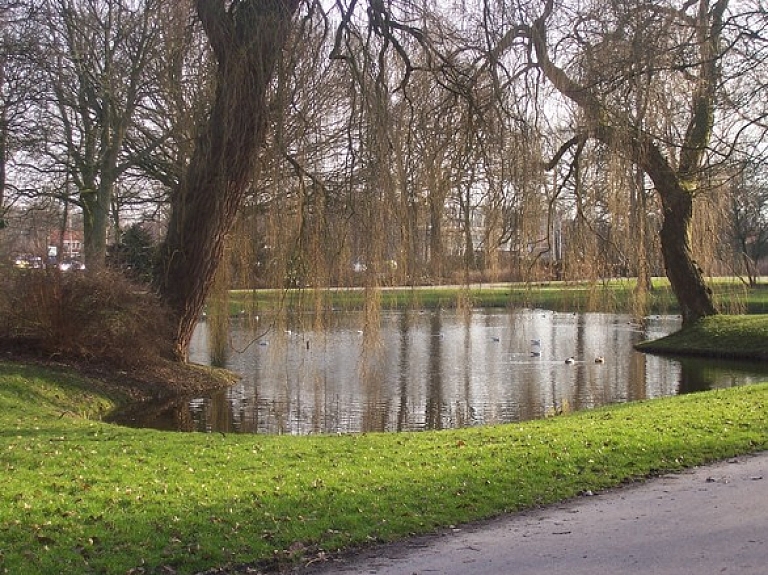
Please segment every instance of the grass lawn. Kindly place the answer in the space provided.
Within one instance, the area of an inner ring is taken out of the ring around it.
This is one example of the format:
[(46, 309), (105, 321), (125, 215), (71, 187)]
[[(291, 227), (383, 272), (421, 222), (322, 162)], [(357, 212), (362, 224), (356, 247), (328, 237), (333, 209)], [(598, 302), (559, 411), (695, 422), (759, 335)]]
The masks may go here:
[(307, 437), (171, 433), (123, 428), (102, 423), (98, 419), (114, 401), (95, 392), (90, 381), (47, 368), (0, 362), (0, 572), (17, 575), (47, 573), (191, 573), (219, 566), (249, 564), (266, 569), (373, 541), (385, 541), (450, 525), (544, 504), (736, 454), (768, 449), (768, 383), (604, 408), (532, 422), (452, 431)]
[[(497, 284), (457, 286), (395, 287), (381, 289), (377, 295), (383, 309), (422, 308), (453, 308), (463, 302), (475, 307), (543, 308), (558, 311), (595, 311), (627, 313), (632, 312), (633, 294), (636, 285), (633, 279), (616, 279), (589, 283), (585, 282), (566, 283), (562, 282)], [(363, 289), (308, 289), (297, 290), (235, 290), (229, 293), (229, 314), (269, 312), (278, 309), (289, 310), (339, 309), (344, 310), (364, 309), (366, 295)], [(762, 284), (749, 289), (740, 282), (730, 279), (719, 279), (711, 282), (718, 304), (725, 313), (768, 313), (768, 285)], [(677, 304), (666, 279), (658, 278), (654, 280), (654, 290), (649, 294), (647, 313), (658, 314), (673, 314), (678, 312)]]
[(763, 361), (768, 360), (768, 315), (743, 315), (733, 316), (723, 315), (708, 317), (683, 330), (657, 340), (643, 343), (637, 346), (641, 351), (683, 355), (700, 355), (712, 357), (737, 358)]

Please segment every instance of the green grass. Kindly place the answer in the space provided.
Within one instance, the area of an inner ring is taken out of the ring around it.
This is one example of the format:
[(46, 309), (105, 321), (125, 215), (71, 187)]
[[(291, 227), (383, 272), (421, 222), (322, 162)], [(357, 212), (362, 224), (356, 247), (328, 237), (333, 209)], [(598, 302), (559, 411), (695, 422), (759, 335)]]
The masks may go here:
[(663, 338), (638, 345), (638, 349), (651, 352), (685, 355), (698, 355), (768, 361), (768, 314), (734, 316), (722, 315), (705, 318), (691, 326)]
[[(516, 283), (511, 284), (473, 285), (465, 288), (454, 286), (400, 287), (382, 288), (378, 295), (383, 309), (424, 308), (428, 309), (456, 307), (462, 301), (476, 307), (544, 308), (559, 311), (595, 311), (628, 313), (632, 311), (635, 280), (629, 279), (574, 283), (552, 282), (529, 284)], [(359, 310), (364, 308), (366, 295), (363, 289), (304, 290), (235, 290), (230, 293), (230, 314), (236, 315), (242, 311), (253, 313), (265, 312), (277, 309), (296, 310), (330, 309)], [(719, 279), (711, 282), (718, 303), (725, 313), (768, 313), (768, 285), (761, 284), (751, 289), (732, 279)], [(654, 282), (654, 289), (649, 295), (647, 313), (656, 314), (678, 313), (678, 306), (666, 279), (656, 278)]]
[[(426, 308), (453, 308), (463, 301), (475, 307), (538, 307), (556, 310), (569, 310), (612, 311), (628, 309), (634, 282), (614, 282), (586, 284), (566, 284), (559, 282), (540, 284), (499, 284), (463, 287), (458, 286), (394, 287), (382, 288), (377, 295), (383, 309)], [(230, 293), (230, 313), (234, 315), (243, 310), (256, 312), (277, 309), (298, 309), (311, 310), (318, 307), (324, 309), (359, 310), (365, 308), (366, 292), (362, 289), (345, 289), (321, 290), (304, 289), (300, 290), (235, 290)], [(652, 295), (652, 308), (658, 312), (674, 309), (674, 300), (668, 288), (662, 282)]]
[(217, 566), (246, 563), (273, 567), (325, 552), (426, 532), (436, 528), (544, 504), (712, 460), (768, 448), (768, 384), (641, 402), (518, 424), (438, 432), (307, 437), (171, 433), (123, 428), (100, 423), (98, 418), (113, 402), (93, 392), (91, 383), (50, 370), (0, 362), (0, 573), (190, 573)]

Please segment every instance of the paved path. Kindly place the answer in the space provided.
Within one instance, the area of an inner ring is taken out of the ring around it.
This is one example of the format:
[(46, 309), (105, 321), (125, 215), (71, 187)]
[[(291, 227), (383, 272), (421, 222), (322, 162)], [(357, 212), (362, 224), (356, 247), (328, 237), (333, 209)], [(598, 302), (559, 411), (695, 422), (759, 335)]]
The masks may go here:
[(768, 456), (767, 452), (753, 456), (746, 456), (672, 475), (668, 475), (635, 485), (545, 508), (456, 529), (441, 535), (424, 537), (368, 550), (358, 555), (317, 564), (300, 572), (310, 575), (351, 574), (382, 575), (679, 575), (768, 575)]

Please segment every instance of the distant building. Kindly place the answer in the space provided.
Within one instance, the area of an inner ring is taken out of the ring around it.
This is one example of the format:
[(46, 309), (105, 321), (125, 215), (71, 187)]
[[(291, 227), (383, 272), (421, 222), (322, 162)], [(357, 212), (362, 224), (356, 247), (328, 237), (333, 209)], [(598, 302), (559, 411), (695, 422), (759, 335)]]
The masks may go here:
[(69, 229), (65, 230), (56, 230), (48, 234), (48, 244), (49, 248), (48, 253), (49, 258), (54, 256), (58, 261), (73, 260), (81, 260), (83, 245), (83, 234), (82, 230)]

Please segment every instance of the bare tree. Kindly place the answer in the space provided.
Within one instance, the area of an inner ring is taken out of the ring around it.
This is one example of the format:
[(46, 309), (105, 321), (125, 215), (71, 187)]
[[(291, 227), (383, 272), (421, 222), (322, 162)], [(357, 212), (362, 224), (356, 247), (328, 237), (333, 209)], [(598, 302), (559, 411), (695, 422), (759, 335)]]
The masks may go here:
[[(641, 167), (652, 181), (661, 201), (664, 216), (660, 236), (666, 271), (681, 308), (685, 324), (716, 312), (711, 292), (705, 284), (701, 269), (692, 255), (690, 239), (694, 197), (699, 190), (712, 134), (717, 93), (720, 83), (720, 63), (723, 55), (722, 36), (728, 1), (689, 1), (681, 9), (670, 5), (644, 2), (596, 4), (584, 8), (575, 19), (565, 13), (565, 7), (556, 7), (553, 0), (547, 0), (539, 14), (532, 17), (530, 24), (512, 27), (495, 47), (496, 56), (519, 42), (531, 48), (530, 66), (544, 76), (559, 93), (578, 107), (582, 120), (573, 137), (558, 153), (591, 137), (619, 152)], [(616, 97), (628, 89), (627, 78), (644, 74), (651, 75), (655, 86), (663, 81), (685, 89), (676, 89), (670, 100), (679, 106), (671, 110), (665, 124), (655, 125), (633, 116), (626, 107), (626, 100)], [(639, 60), (628, 57), (627, 47), (640, 33), (645, 35), (643, 41), (654, 46), (653, 57)], [(558, 31), (558, 51), (553, 50), (550, 39)], [(688, 96), (687, 107), (680, 99)], [(655, 127), (667, 129), (654, 132)]]
[[(721, 47), (727, 2), (688, 2), (682, 7), (648, 2), (584, 4), (578, 13), (561, 14), (569, 4), (515, 3), (516, 12), (494, 19), (495, 4), (486, 3), (485, 20), (508, 31), (488, 34), (457, 49), (454, 40), (438, 42), (425, 33), (423, 5), (408, 13), (409, 3), (369, 2), (364, 16), (355, 1), (337, 4), (339, 25), (329, 37), (331, 59), (346, 63), (350, 88), (341, 107), (349, 120), (344, 164), (337, 171), (353, 225), (345, 229), (364, 255), (377, 263), (389, 252), (391, 237), (383, 224), (395, 205), (404, 205), (400, 236), (410, 243), (418, 217), (418, 186), (430, 187), (426, 203), (430, 208), (435, 254), (446, 245), (440, 235), (447, 199), (463, 185), (463, 228), (466, 257), (473, 256), (475, 241), (470, 233), (473, 206), (472, 186), (480, 177), (495, 183), (501, 144), (487, 145), (491, 121), (478, 112), (478, 101), (465, 97), (479, 77), (492, 95), (509, 90), (518, 79), (526, 84), (521, 93), (538, 98), (542, 91), (537, 78), (546, 77), (562, 114), (571, 130), (566, 144), (553, 147), (551, 169), (568, 154), (582, 179), (589, 175), (581, 163), (586, 141), (596, 142), (638, 166), (654, 184), (664, 215), (660, 236), (667, 271), (687, 322), (716, 312), (690, 244), (693, 198), (702, 192), (713, 150), (714, 115), (723, 51)], [(330, 179), (314, 177), (310, 166), (322, 167), (325, 160), (308, 153), (312, 137), (301, 129), (276, 122), (274, 140), (269, 135), (270, 114), (289, 103), (302, 111), (312, 111), (287, 92), (270, 100), (272, 80), (295, 69), (282, 50), (298, 36), (293, 18), (299, 2), (291, 0), (255, 1), (197, 0), (197, 11), (216, 59), (216, 84), (208, 119), (199, 134), (191, 158), (171, 196), (172, 214), (160, 269), (161, 292), (177, 316), (176, 355), (183, 360), (196, 321), (223, 256), (226, 238), (248, 191), (254, 191), (254, 172), (262, 145), (267, 144), (283, 162), (261, 180), (276, 185), (266, 201), (291, 207), (297, 249), (285, 250), (286, 260), (320, 253), (306, 249), (325, 228), (316, 224), (329, 215)], [(452, 146), (434, 145), (424, 162), (407, 161), (416, 140), (393, 119), (394, 113), (416, 105), (408, 87), (418, 84), (417, 75), (433, 72), (452, 97), (444, 107), (428, 104), (462, 120), (435, 122), (452, 132)], [(625, 206), (590, 196), (591, 225), (615, 233), (608, 225), (610, 213)], [(532, 189), (530, 205), (535, 205), (542, 183), (528, 172), (524, 178)], [(431, 179), (411, 176), (408, 166), (432, 169)], [(511, 53), (518, 54), (514, 68), (496, 74)], [(542, 158), (538, 145), (532, 145), (525, 158)], [(458, 101), (468, 102), (466, 116), (456, 111)], [(576, 181), (573, 193), (580, 194), (586, 180)], [(321, 13), (320, 4), (310, 4), (308, 13)], [(680, 89), (662, 90), (674, 78)], [(485, 60), (471, 58), (472, 51), (484, 53)], [(337, 110), (327, 115), (335, 121), (343, 113)], [(370, 278), (375, 283), (376, 266), (371, 265)], [(464, 151), (448, 159), (456, 147)]]
[(758, 165), (745, 168), (738, 167), (736, 175), (730, 183), (730, 214), (732, 240), (744, 266), (735, 266), (743, 269), (749, 286), (755, 286), (759, 275), (759, 262), (768, 255), (768, 180)]
[(45, 33), (41, 56), (41, 65), (45, 66), (52, 96), (52, 102), (46, 109), (51, 127), (46, 150), (53, 169), (61, 172), (77, 188), (76, 196), (66, 198), (82, 208), (84, 216), (84, 253), (89, 269), (98, 269), (104, 265), (111, 203), (115, 195), (117, 182), (137, 161), (126, 148), (126, 137), (136, 125), (138, 104), (147, 97), (149, 84), (147, 73), (151, 61), (158, 57), (156, 17), (162, 2), (147, 0), (136, 6), (119, 0), (101, 0), (97, 2), (82, 2), (74, 0), (47, 0), (43, 14)]
[[(194, 15), (194, 2), (190, 0), (179, 0), (159, 11), (156, 18), (158, 52), (163, 57), (153, 58), (148, 64), (148, 76), (152, 87), (138, 104), (137, 114), (142, 120), (134, 124), (126, 136), (126, 145), (135, 159), (138, 174), (156, 182), (168, 191), (177, 187), (193, 153), (195, 136), (208, 111), (214, 90), (214, 64), (207, 41), (199, 22)], [(167, 194), (162, 199), (167, 202)]]
[(7, 192), (11, 186), (8, 176), (8, 169), (17, 153), (34, 149), (39, 142), (32, 126), (33, 122), (29, 112), (35, 102), (40, 100), (40, 76), (35, 67), (33, 55), (36, 37), (30, 22), (33, 11), (32, 5), (19, 1), (5, 3), (0, 9), (0, 230), (3, 226), (4, 214), (9, 205)]

